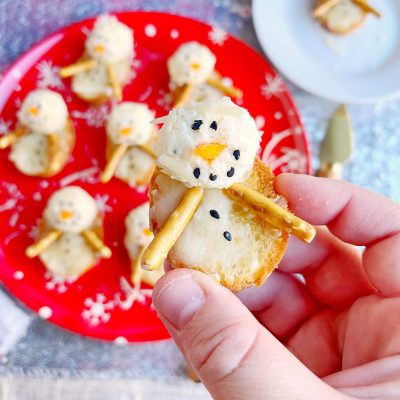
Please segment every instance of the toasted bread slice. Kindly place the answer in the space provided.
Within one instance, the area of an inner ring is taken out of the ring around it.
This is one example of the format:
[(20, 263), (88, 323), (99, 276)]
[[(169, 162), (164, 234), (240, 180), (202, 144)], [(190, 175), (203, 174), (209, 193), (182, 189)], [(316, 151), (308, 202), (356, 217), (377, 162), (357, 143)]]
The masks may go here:
[[(181, 236), (169, 253), (168, 259), (174, 268), (190, 268), (199, 270), (213, 277), (216, 281), (233, 291), (239, 291), (247, 287), (261, 285), (277, 266), (285, 251), (288, 241), (288, 233), (280, 231), (266, 221), (260, 214), (229, 197), (220, 189), (205, 189), (204, 197), (193, 217)], [(188, 189), (181, 183), (172, 179), (157, 168), (152, 178), (149, 192), (150, 202), (150, 225), (152, 230), (156, 234), (179, 203), (183, 193)], [(274, 176), (269, 167), (257, 159), (251, 175), (244, 184), (271, 199), (276, 199), (277, 195), (274, 191), (273, 186)]]
[(61, 171), (67, 163), (75, 142), (75, 133), (72, 121), (69, 118), (65, 130), (59, 134), (57, 150), (53, 156), (57, 162), (52, 164), (54, 168), (50, 168), (50, 160), (48, 136), (33, 132), (27, 134), (20, 138), (17, 142), (12, 145), (9, 158), (15, 165), (18, 170), (24, 174), (31, 176), (50, 177), (55, 175)]
[[(332, 7), (322, 15), (318, 17), (322, 25), (328, 30), (336, 34), (347, 34), (355, 30), (363, 24), (367, 16), (367, 12), (350, 0), (340, 0), (340, 2)], [(330, 0), (317, 0), (315, 8), (319, 7), (322, 4)]]
[[(65, 279), (70, 278), (77, 278), (81, 276), (95, 265), (99, 259), (99, 256), (87, 242), (81, 234), (63, 233), (59, 238), (45, 250), (38, 255), (47, 270), (57, 277)], [(103, 240), (103, 233), (102, 220), (99, 215), (96, 220), (95, 225), (92, 229)], [(43, 237), (51, 230), (43, 219), (40, 224), (40, 236)]]
[[(72, 90), (82, 99), (94, 105), (99, 105), (107, 101), (112, 95), (112, 90), (106, 67), (101, 64), (97, 64), (95, 67), (87, 71), (77, 74), (72, 77)], [(131, 65), (131, 61), (127, 59), (113, 65), (116, 76), (122, 88), (130, 80)], [(85, 56), (82, 60), (87, 60)]]

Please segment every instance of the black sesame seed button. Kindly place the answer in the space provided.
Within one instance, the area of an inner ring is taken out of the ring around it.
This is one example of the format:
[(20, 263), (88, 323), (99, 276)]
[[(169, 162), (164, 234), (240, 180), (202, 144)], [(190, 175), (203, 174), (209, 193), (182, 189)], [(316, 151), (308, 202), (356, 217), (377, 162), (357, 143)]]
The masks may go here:
[(201, 129), (200, 128), (200, 127), (203, 123), (203, 121), (201, 120), (195, 120), (193, 124), (192, 125), (192, 129), (195, 130)]
[(234, 158), (237, 160), (239, 160), (240, 156), (240, 150), (235, 150), (233, 153)]
[(232, 241), (232, 236), (230, 232), (226, 231), (223, 233), (224, 238), (228, 241)]
[(193, 172), (194, 177), (197, 179), (199, 178), (200, 174), (200, 170), (199, 168), (195, 168)]
[(232, 166), (228, 172), (227, 171), (227, 176), (230, 178), (234, 175), (235, 171), (235, 170)]
[(215, 175), (211, 173), (209, 177), (209, 178), (211, 181), (215, 181), (217, 179), (217, 175)]
[(213, 218), (218, 219), (220, 219), (220, 217), (219, 213), (215, 210), (210, 210), (210, 214)]
[(217, 123), (218, 122), (214, 121), (210, 124), (210, 128), (214, 130), (217, 130)]

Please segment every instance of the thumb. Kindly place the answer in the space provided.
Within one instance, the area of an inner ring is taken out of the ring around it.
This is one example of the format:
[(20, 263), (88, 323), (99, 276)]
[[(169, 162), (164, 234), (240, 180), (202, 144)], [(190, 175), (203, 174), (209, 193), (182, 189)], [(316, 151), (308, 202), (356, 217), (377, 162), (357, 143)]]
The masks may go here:
[(264, 328), (258, 322), (248, 310), (233, 293), (216, 283), (209, 277), (197, 271), (184, 269), (169, 271), (157, 284), (153, 293), (153, 301), (159, 315), (178, 346), (184, 354), (214, 399), (310, 399), (347, 399), (347, 397), (337, 392), (317, 378)]

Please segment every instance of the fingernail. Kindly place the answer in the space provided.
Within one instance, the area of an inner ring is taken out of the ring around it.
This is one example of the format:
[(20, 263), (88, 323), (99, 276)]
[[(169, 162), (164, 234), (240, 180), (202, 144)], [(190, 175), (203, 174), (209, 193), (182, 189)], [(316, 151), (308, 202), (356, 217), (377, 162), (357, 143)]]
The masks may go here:
[(197, 311), (197, 310), (201, 308), (205, 301), (205, 294), (202, 289), (192, 277), (191, 275), (185, 275), (171, 281), (163, 288), (161, 290), (156, 299), (155, 304), (157, 311), (167, 318), (175, 327), (177, 329), (182, 329), (193, 317)]

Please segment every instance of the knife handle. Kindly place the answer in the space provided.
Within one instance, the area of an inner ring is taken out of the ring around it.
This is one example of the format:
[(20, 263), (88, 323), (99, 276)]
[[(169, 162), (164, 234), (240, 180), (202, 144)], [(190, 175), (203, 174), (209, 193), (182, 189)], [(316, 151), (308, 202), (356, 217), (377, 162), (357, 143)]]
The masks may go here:
[(341, 163), (321, 163), (320, 169), (317, 172), (316, 176), (321, 177), (336, 179), (341, 179), (342, 175), (342, 171), (343, 167)]

